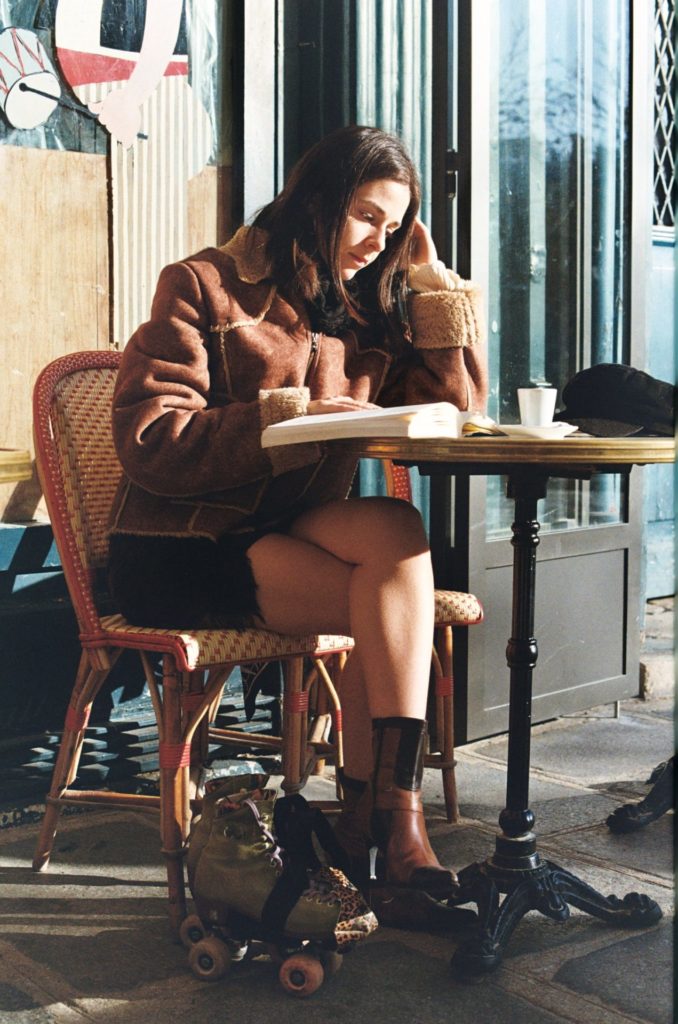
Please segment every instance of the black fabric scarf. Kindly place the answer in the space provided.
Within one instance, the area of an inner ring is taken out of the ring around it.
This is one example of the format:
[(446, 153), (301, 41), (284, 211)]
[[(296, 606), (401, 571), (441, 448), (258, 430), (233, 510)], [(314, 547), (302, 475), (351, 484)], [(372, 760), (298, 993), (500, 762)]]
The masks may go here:
[[(335, 336), (351, 326), (352, 320), (343, 302), (339, 298), (329, 275), (321, 273), (319, 277), (319, 291), (316, 297), (307, 303), (307, 309), (312, 330), (317, 332)], [(352, 298), (357, 298), (358, 289), (349, 283), (346, 288)]]
[[(361, 313), (368, 327), (373, 331), (375, 342), (383, 338), (393, 355), (401, 355), (406, 348), (404, 337), (409, 334), (406, 305), (398, 297), (393, 314), (389, 318), (379, 311), (377, 307), (374, 281), (371, 267), (345, 284), (346, 290)], [(306, 303), (311, 330), (336, 337), (343, 331), (356, 327), (356, 324), (337, 295), (328, 270), (324, 266), (320, 268), (318, 296)], [(398, 281), (394, 293), (399, 296)]]

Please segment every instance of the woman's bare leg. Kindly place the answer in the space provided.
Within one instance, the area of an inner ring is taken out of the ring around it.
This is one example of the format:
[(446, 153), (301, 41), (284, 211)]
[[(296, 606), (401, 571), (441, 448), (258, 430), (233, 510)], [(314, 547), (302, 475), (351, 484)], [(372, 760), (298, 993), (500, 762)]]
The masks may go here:
[(369, 786), (353, 788), (357, 800), (345, 801), (338, 840), (354, 864), (364, 862), (368, 846), (376, 842), (383, 858), (380, 874), (387, 892), (409, 893), (404, 904), (422, 893), (443, 899), (455, 890), (456, 875), (440, 865), (428, 839), (421, 800), (425, 719), (434, 617), (434, 592), (430, 555), (422, 521), (412, 505), (392, 499), (367, 498), (329, 504), (300, 516), (287, 536), (267, 536), (249, 549), (264, 624), (283, 633), (302, 631), (350, 633), (355, 641), (340, 694), (346, 716), (345, 747), (346, 772), (353, 780), (370, 779)]
[(366, 498), (330, 503), (300, 516), (288, 535), (267, 535), (249, 549), (263, 622), (267, 627), (285, 633), (316, 631), (349, 634), (355, 639), (355, 649), (348, 660), (342, 684), (342, 706), (345, 714), (346, 773), (356, 778), (368, 779), (371, 766), (371, 719), (388, 717), (425, 718), (433, 627), (433, 580), (427, 538), (418, 512), (407, 503), (387, 498)]

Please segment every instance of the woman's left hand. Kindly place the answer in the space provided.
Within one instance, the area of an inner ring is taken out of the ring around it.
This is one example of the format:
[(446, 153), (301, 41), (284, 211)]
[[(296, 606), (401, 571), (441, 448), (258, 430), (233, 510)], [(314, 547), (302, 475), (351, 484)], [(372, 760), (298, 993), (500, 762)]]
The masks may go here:
[(434, 263), (438, 258), (436, 248), (429, 230), (419, 218), (417, 218), (414, 225), (410, 257), (411, 263), (418, 265)]
[(378, 406), (367, 401), (358, 400), (348, 396), (335, 396), (327, 398), (312, 400), (307, 405), (306, 415), (313, 415), (342, 412), (353, 412), (379, 408)]

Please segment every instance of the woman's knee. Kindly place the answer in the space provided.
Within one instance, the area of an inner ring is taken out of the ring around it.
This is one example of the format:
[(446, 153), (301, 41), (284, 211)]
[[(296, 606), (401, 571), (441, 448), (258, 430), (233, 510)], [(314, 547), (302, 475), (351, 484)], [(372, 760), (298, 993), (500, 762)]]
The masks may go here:
[(301, 517), (294, 525), (292, 531), (295, 535), (326, 548), (350, 564), (363, 564), (375, 558), (397, 560), (428, 552), (428, 542), (423, 522), (418, 510), (408, 502), (399, 499), (386, 497), (365, 497), (338, 502), (313, 510)]
[(416, 507), (408, 502), (395, 497), (358, 499), (366, 505), (366, 518), (371, 542), (379, 547), (384, 547), (392, 550), (401, 549), (410, 554), (422, 553), (428, 550), (428, 539), (421, 515)]
[(322, 632), (347, 633), (349, 620), (348, 595), (351, 568), (325, 550), (284, 535), (268, 534), (249, 547), (248, 555), (257, 589), (257, 598), (263, 625), (280, 632)]

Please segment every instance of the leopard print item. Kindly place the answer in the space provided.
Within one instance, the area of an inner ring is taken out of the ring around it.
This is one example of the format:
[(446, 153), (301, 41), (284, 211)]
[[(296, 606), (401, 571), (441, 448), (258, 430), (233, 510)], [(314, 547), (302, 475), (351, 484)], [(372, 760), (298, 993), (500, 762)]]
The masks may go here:
[(310, 899), (320, 903), (333, 904), (340, 908), (334, 932), (338, 952), (347, 952), (357, 942), (365, 938), (379, 926), (376, 917), (367, 904), (359, 891), (339, 869), (325, 866), (313, 874), (302, 898)]

